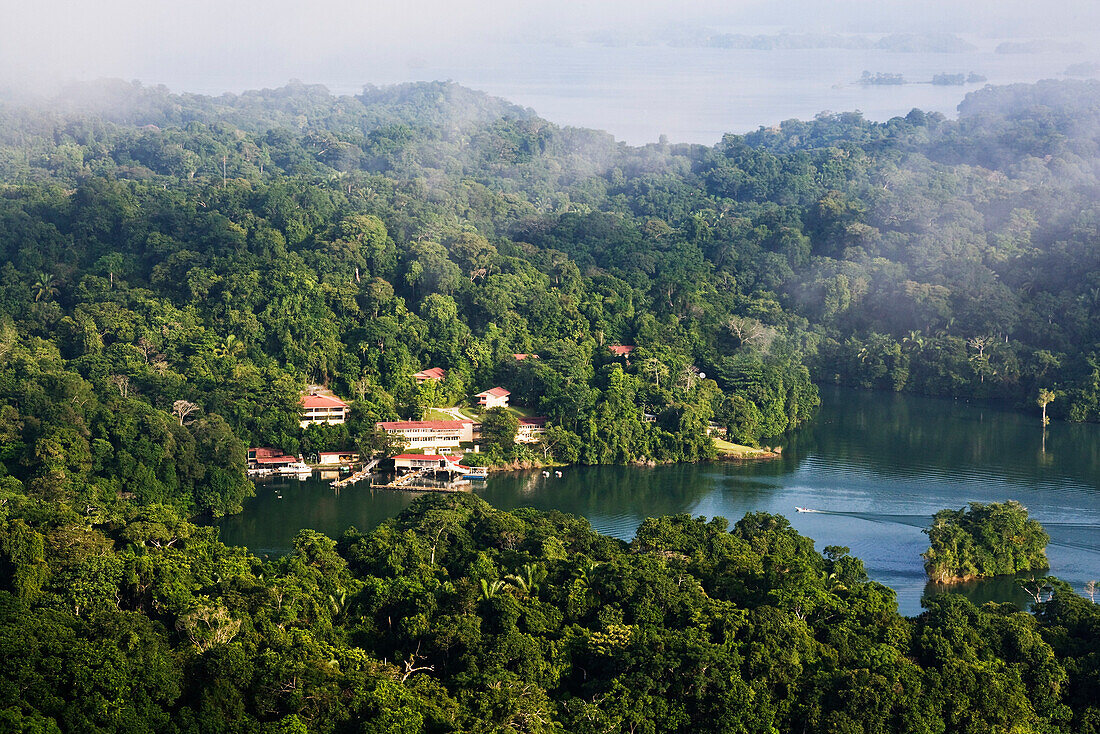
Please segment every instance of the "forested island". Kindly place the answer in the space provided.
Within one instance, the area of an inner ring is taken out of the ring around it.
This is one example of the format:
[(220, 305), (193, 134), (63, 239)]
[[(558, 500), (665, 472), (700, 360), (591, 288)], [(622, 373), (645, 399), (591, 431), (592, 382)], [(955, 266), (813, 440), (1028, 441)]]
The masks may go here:
[(1044, 550), (1050, 538), (1040, 524), (1029, 517), (1026, 509), (1015, 500), (1004, 503), (971, 503), (969, 507), (958, 510), (941, 510), (934, 515), (932, 525), (924, 531), (929, 535), (930, 547), (924, 555), (926, 571), (930, 579), (940, 582), (961, 581), (990, 576), (1011, 575), (1031, 571), (1045, 571), (1050, 567)]

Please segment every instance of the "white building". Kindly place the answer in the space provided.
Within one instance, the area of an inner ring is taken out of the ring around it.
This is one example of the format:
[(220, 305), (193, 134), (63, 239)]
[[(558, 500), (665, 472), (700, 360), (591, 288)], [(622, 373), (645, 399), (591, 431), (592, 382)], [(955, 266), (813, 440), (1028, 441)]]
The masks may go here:
[(350, 405), (334, 397), (317, 394), (302, 395), (302, 413), (299, 426), (303, 429), (311, 425), (324, 424), (342, 424), (346, 422)]
[(380, 422), (375, 425), (387, 433), (401, 438), (406, 447), (419, 449), (458, 448), (461, 442), (473, 442), (475, 422), (471, 421), (429, 420), (431, 421), (396, 421)]

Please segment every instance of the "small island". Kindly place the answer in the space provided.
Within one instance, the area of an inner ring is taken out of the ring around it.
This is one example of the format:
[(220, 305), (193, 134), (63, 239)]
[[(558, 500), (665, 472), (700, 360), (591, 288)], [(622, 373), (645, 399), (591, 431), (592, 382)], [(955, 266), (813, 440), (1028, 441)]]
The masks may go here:
[(934, 514), (932, 526), (924, 530), (930, 538), (930, 547), (922, 556), (925, 560), (925, 569), (930, 579), (942, 583), (960, 582), (983, 577), (1006, 575), (1050, 568), (1044, 549), (1050, 538), (1038, 522), (1029, 518), (1026, 508), (1012, 500), (1005, 503), (970, 503), (969, 507), (958, 510), (944, 509)]

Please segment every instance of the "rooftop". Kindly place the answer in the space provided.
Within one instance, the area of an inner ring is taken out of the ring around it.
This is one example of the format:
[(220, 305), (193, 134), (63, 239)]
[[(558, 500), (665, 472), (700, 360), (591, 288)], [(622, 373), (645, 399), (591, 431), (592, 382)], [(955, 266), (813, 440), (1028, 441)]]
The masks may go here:
[(461, 460), (461, 456), (430, 455), (428, 454), (401, 454), (393, 457), (396, 460), (417, 460), (440, 461), (447, 461), (451, 463), (455, 463)]
[(443, 368), (433, 367), (421, 371), (414, 374), (414, 378), (429, 380), (440, 380), (444, 379), (446, 375), (446, 371)]
[(621, 356), (627, 356), (636, 348), (632, 345), (611, 345), (607, 348), (614, 354)]
[(390, 421), (380, 422), (376, 424), (385, 430), (433, 429), (442, 430), (450, 429), (459, 431), (463, 426), (472, 424), (474, 421), (464, 421), (430, 420), (428, 421)]
[(504, 397), (510, 395), (510, 391), (502, 387), (497, 386), (477, 394), (476, 397)]
[(337, 398), (329, 396), (316, 394), (312, 394), (302, 396), (302, 406), (307, 409), (324, 408), (346, 408), (350, 405)]

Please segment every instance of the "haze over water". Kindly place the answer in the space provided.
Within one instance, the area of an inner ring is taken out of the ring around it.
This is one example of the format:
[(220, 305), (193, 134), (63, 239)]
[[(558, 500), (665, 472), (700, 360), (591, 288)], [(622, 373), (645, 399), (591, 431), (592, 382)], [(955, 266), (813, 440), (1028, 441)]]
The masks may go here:
[[(793, 118), (807, 119), (822, 111), (862, 111), (869, 119), (884, 120), (917, 108), (953, 116), (965, 93), (982, 85), (934, 86), (928, 83), (935, 74), (977, 73), (994, 85), (1064, 77), (1068, 66), (1100, 63), (1095, 29), (1100, 26), (1100, 6), (1083, 0), (1024, 1), (876, 0), (783, 0), (700, 0), (694, 4), (560, 1), (553, 3), (494, 0), (411, 0), (398, 4), (338, 0), (245, 2), (108, 0), (81, 6), (59, 0), (43, 1), (11, 9), (0, 28), (0, 85), (49, 91), (68, 81), (112, 77), (166, 85), (174, 91), (213, 94), (284, 85), (290, 79), (323, 84), (340, 94), (357, 94), (364, 85), (449, 79), (529, 107), (556, 124), (603, 129), (632, 144), (656, 142), (662, 133), (672, 142), (716, 143), (725, 132), (743, 133)], [(873, 41), (894, 34), (951, 34), (973, 48), (956, 54), (835, 48), (754, 50), (706, 47), (715, 34), (828, 36)], [(1050, 41), (1043, 53), (997, 54), (994, 49), (1005, 40)], [(865, 86), (856, 83), (863, 72), (902, 74), (911, 85)]]
[[(920, 555), (928, 546), (922, 530), (938, 509), (963, 507), (969, 502), (1021, 501), (1050, 534), (1051, 573), (1082, 589), (1087, 581), (1100, 577), (1100, 425), (1053, 424), (1044, 444), (1036, 416), (955, 401), (824, 388), (822, 409), (814, 422), (791, 438), (781, 460), (775, 462), (686, 464), (656, 467), (570, 467), (562, 479), (544, 479), (538, 471), (494, 476), (476, 493), (499, 508), (530, 507), (559, 510), (587, 517), (597, 531), (628, 540), (645, 517), (684, 513), (737, 520), (750, 511), (784, 514), (799, 532), (814, 539), (819, 550), (829, 545), (845, 545), (864, 561), (871, 578), (896, 589), (901, 612), (916, 615), (927, 586)], [(219, 520), (224, 542), (244, 545), (259, 553), (285, 553), (298, 529), (310, 527), (337, 538), (349, 524), (365, 530), (403, 510), (417, 495), (352, 487), (336, 495), (323, 481), (263, 483), (243, 514)], [(1025, 601), (1009, 579), (972, 584), (965, 592), (977, 601)], [(820, 512), (797, 513), (795, 506), (809, 507)]]

